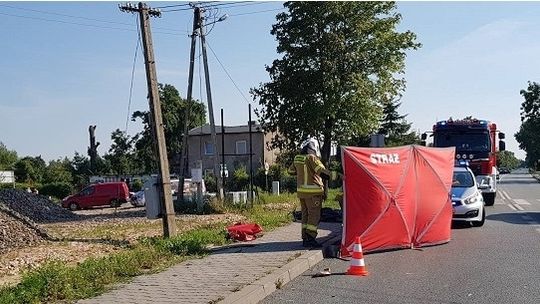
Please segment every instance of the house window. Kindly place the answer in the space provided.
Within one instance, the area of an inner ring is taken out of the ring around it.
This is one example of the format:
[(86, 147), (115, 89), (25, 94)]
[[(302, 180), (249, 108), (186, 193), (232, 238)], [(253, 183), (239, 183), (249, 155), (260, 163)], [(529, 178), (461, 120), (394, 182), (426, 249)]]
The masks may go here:
[(247, 142), (244, 140), (240, 141), (236, 141), (236, 154), (247, 154)]
[(213, 155), (214, 153), (214, 148), (213, 144), (209, 142), (205, 142), (204, 149), (205, 155)]

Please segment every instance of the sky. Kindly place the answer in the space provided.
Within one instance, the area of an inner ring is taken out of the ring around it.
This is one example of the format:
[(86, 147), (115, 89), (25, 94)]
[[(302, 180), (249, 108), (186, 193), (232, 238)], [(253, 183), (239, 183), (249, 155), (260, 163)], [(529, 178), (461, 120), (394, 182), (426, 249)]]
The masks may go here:
[[(128, 117), (136, 110), (148, 110), (147, 91), (143, 58), (138, 40), (136, 15), (118, 10), (118, 2), (7, 2), (0, 2), (2, 46), (0, 50), (0, 80), (2, 92), (0, 99), (0, 141), (20, 156), (41, 156), (47, 161), (72, 156), (77, 152), (85, 154), (89, 144), (88, 125), (96, 125), (96, 139), (101, 143), (97, 152), (102, 155), (109, 151), (111, 132), (118, 128), (132, 136), (141, 129), (141, 123), (129, 121)], [(423, 48), (407, 52), (405, 75), (407, 85), (399, 112), (405, 115), (415, 131), (429, 131), (437, 120), (471, 116), (496, 122), (500, 130), (506, 133), (506, 147), (520, 158), (525, 158), (514, 137), (520, 126), (520, 106), (523, 100), (518, 91), (527, 88), (527, 81), (540, 81), (540, 41), (536, 32), (540, 25), (540, 2), (397, 2), (397, 11), (404, 17), (398, 31), (412, 30)], [(265, 67), (278, 57), (275, 38), (269, 33), (276, 14), (282, 11), (282, 2), (267, 1), (251, 3), (213, 2), (220, 5), (216, 15), (229, 14), (228, 18), (211, 26), (207, 37), (210, 76), (216, 124), (220, 124), (219, 111), (224, 108), (225, 125), (246, 125), (248, 118), (249, 89), (269, 80)], [(187, 92), (190, 40), (188, 35), (192, 26), (192, 11), (186, 8), (187, 2), (172, 1), (168, 2), (147, 2), (152, 7), (175, 6), (162, 9), (162, 18), (152, 18), (151, 23), (158, 82), (174, 85), (184, 98)], [(200, 49), (197, 43), (193, 97), (207, 103)]]

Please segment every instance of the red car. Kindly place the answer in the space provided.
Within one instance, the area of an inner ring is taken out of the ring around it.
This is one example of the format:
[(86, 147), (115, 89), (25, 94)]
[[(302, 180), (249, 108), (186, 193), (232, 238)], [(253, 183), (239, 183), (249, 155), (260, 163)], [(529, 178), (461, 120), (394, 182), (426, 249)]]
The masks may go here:
[(110, 205), (112, 207), (117, 207), (124, 203), (128, 202), (130, 200), (129, 195), (129, 190), (126, 183), (122, 182), (111, 182), (107, 183), (101, 183), (88, 186), (76, 194), (67, 197), (62, 200), (62, 206), (71, 210), (84, 209), (96, 206)]

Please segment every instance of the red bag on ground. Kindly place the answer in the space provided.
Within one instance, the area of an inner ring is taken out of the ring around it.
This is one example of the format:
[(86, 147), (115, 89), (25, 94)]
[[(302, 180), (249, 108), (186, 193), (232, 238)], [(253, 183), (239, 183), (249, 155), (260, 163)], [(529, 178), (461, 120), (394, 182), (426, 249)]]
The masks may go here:
[(227, 227), (228, 235), (229, 238), (239, 241), (251, 241), (256, 239), (256, 234), (262, 232), (262, 228), (258, 224), (254, 223), (250, 223), (244, 224), (238, 223), (231, 226)]

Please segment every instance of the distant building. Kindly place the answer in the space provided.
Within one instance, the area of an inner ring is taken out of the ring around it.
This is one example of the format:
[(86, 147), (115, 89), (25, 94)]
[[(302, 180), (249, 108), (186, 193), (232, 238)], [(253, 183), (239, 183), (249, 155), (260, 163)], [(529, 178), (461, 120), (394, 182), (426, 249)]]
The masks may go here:
[[(216, 126), (217, 148), (213, 147), (210, 124), (206, 125), (189, 130), (188, 142), (189, 150), (188, 155), (189, 169), (196, 168), (198, 161), (202, 161), (202, 168), (205, 175), (213, 171), (213, 161), (214, 153), (218, 153), (220, 165), (222, 160), (222, 141), (221, 126)], [(243, 125), (239, 126), (224, 126), (224, 143), (225, 162), (227, 170), (231, 175), (237, 167), (244, 166), (249, 173), (249, 125)], [(267, 143), (271, 142), (272, 134), (265, 134), (258, 123), (252, 122), (252, 133), (253, 167), (254, 173), (266, 163), (270, 165), (274, 164), (277, 156), (278, 150), (274, 149), (269, 149)]]

